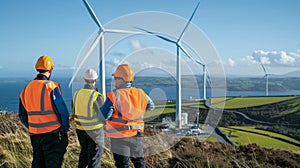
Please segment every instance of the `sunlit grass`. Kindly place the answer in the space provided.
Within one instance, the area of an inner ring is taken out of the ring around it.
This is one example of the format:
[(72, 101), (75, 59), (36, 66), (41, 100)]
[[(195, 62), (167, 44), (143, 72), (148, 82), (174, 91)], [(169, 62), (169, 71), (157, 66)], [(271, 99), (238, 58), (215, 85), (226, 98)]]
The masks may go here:
[(258, 106), (276, 103), (297, 98), (297, 96), (280, 96), (276, 97), (230, 97), (226, 98), (225, 102), (225, 106), (223, 108), (221, 102), (224, 103), (224, 102), (220, 101), (224, 98), (214, 98), (211, 100), (212, 104), (211, 104), (212, 106), (217, 108), (232, 109), (249, 107)]
[[(235, 151), (238, 147), (222, 143), (217, 143), (217, 139), (210, 137), (206, 139), (200, 139), (196, 137), (185, 137), (171, 148), (155, 156), (149, 156), (145, 157), (147, 167), (225, 167), (246, 167), (259, 167), (267, 164), (267, 167), (272, 165), (265, 161), (252, 156), (239, 150)], [(26, 128), (21, 124), (16, 116), (12, 118), (9, 116), (0, 115), (0, 168), (31, 167), (32, 151), (28, 132)], [(62, 168), (70, 168), (77, 167), (79, 152), (80, 149), (75, 131), (73, 122), (71, 122), (71, 129), (68, 134), (69, 138), (69, 144), (64, 159)], [(109, 168), (115, 168), (112, 154), (108, 148), (105, 148), (102, 160), (102, 167)], [(295, 163), (290, 158), (295, 156), (294, 152), (282, 158), (289, 160), (282, 166), (289, 167), (295, 167)], [(252, 153), (256, 150), (261, 151), (266, 149), (262, 149), (258, 146), (250, 148), (253, 148)], [(277, 153), (270, 151), (265, 152), (271, 152), (270, 157)], [(245, 151), (249, 151), (249, 147), (245, 146)], [(275, 156), (280, 158), (281, 154)], [(160, 144), (163, 142), (156, 142)], [(276, 163), (278, 166), (280, 163)]]
[[(273, 149), (278, 149), (296, 152), (296, 153), (300, 153), (300, 147), (294, 145), (274, 138), (272, 137), (277, 137), (285, 139), (294, 142), (298, 143), (300, 142), (289, 137), (283, 135), (265, 131), (255, 129), (252, 127), (229, 127), (227, 128), (221, 127), (220, 130), (229, 137), (232, 141), (238, 145), (246, 145), (255, 143), (259, 145), (260, 146)], [(252, 131), (257, 133), (245, 132), (248, 131)], [(261, 133), (263, 133), (266, 135), (261, 135)], [(239, 130), (236, 129), (241, 129)], [(241, 130), (246, 130), (244, 131)]]
[(297, 140), (287, 136), (280, 134), (264, 130), (257, 129), (256, 130), (254, 126), (248, 126), (250, 127), (246, 126), (245, 127), (243, 126), (244, 127), (238, 126), (231, 126), (230, 128), (238, 129), (242, 130), (255, 132), (260, 134), (264, 134), (269, 136), (271, 137), (275, 137), (287, 140), (288, 141), (294, 142), (295, 143), (299, 143), (300, 145), (300, 141)]

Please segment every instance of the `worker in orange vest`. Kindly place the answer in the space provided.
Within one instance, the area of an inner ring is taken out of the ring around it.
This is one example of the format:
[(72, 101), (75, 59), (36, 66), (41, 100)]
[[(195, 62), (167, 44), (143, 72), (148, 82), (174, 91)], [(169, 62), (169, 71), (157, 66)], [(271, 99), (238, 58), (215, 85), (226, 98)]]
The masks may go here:
[(74, 120), (76, 128), (77, 137), (79, 141), (81, 149), (79, 157), (78, 168), (91, 168), (95, 167), (97, 168), (101, 167), (101, 160), (103, 152), (104, 140), (104, 131), (103, 127), (106, 120), (98, 118), (99, 109), (103, 104), (103, 95), (97, 91), (99, 90), (95, 86), (98, 75), (94, 69), (90, 68), (85, 71), (84, 78), (85, 83), (84, 87), (75, 92), (72, 103), (72, 109), (73, 115), (72, 117)]
[(143, 147), (142, 134), (144, 130), (144, 114), (146, 110), (154, 110), (154, 104), (150, 97), (141, 89), (133, 87), (132, 83), (134, 80), (134, 73), (131, 67), (127, 64), (120, 64), (112, 75), (114, 77), (114, 81), (116, 89), (111, 92), (107, 93), (107, 98), (104, 103), (104, 104), (100, 109), (104, 118), (106, 118), (106, 136), (110, 138), (111, 144), (111, 149), (113, 153), (114, 158), (116, 167), (129, 167), (129, 159), (131, 160), (135, 167), (146, 167), (144, 160), (143, 151)]
[(68, 143), (68, 138), (67, 133), (69, 130), (69, 113), (66, 105), (62, 97), (59, 84), (50, 80), (54, 65), (51, 57), (45, 55), (38, 58), (35, 67), (38, 72), (39, 72), (35, 79), (30, 82), (22, 91), (20, 95), (19, 112), (19, 117), (22, 123), (27, 127), (30, 134), (30, 138), (33, 152), (32, 168), (38, 168), (44, 167), (49, 168), (57, 168), (61, 167)]

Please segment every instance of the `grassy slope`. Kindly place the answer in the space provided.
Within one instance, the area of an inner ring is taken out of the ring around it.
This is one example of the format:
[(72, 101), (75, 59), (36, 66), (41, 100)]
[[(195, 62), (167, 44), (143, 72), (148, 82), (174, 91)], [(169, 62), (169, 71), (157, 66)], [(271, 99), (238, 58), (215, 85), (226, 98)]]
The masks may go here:
[[(29, 137), (26, 131), (17, 119), (13, 118), (12, 119), (0, 118), (0, 167), (30, 167), (31, 155), (31, 149)], [(238, 110), (240, 108), (261, 106), (259, 107), (269, 106), (269, 103), (274, 104), (281, 104), (288, 107), (288, 110), (280, 111), (277, 116), (284, 116), (293, 113), (300, 114), (298, 106), (300, 101), (300, 97), (290, 96), (292, 97), (261, 97), (253, 98), (255, 97), (235, 98), (227, 98), (225, 108), (234, 108)], [(270, 137), (271, 136), (278, 136), (268, 132), (269, 136), (264, 136), (243, 131), (232, 130), (232, 131), (222, 129), (227, 133), (231, 132), (231, 138), (238, 143), (242, 145), (256, 142), (259, 138), (259, 144), (268, 148), (275, 148), (287, 150), (293, 150), (300, 154), (300, 149), (290, 144), (283, 143), (280, 141)], [(68, 151), (65, 156), (65, 163), (63, 167), (74, 167), (77, 163), (79, 151), (79, 146), (73, 129), (69, 134), (70, 140)], [(169, 114), (175, 112), (175, 103), (168, 103), (166, 107), (160, 106), (154, 111), (147, 114), (145, 114), (151, 116), (161, 114)], [(106, 150), (104, 156), (103, 163), (105, 163), (106, 167), (113, 167), (112, 157), (108, 150)], [(202, 109), (205, 109), (203, 102), (198, 103), (196, 102), (190, 102), (188, 103), (184, 102), (182, 106), (187, 106), (198, 107)], [(212, 158), (207, 153), (204, 157), (205, 158), (204, 165), (209, 165)], [(150, 159), (154, 162), (148, 161), (149, 165), (155, 165), (154, 161), (158, 163), (161, 161), (154, 158)], [(250, 131), (254, 131), (253, 128), (241, 128)], [(255, 129), (259, 134), (261, 132)], [(166, 162), (172, 162), (172, 159)], [(234, 158), (235, 162), (238, 158)], [(264, 165), (267, 163), (262, 163), (260, 164)], [(218, 101), (217, 98), (214, 102)], [(222, 160), (229, 158), (219, 159)], [(290, 139), (288, 141), (294, 141)], [(214, 149), (218, 151), (220, 149)], [(220, 163), (221, 165), (225, 163)], [(210, 154), (214, 155), (215, 153)]]
[[(286, 123), (289, 121), (293, 124), (297, 123), (300, 118), (300, 96), (276, 96), (272, 97), (229, 97), (225, 99), (221, 98), (213, 98), (211, 101), (213, 107), (218, 107), (220, 108), (224, 106), (224, 110), (233, 110), (247, 113), (244, 113), (253, 117), (256, 116), (258, 120), (266, 118), (270, 122), (282, 121)], [(157, 105), (155, 110), (146, 113), (145, 118), (156, 116), (163, 114), (173, 114), (176, 110), (176, 106), (174, 102), (172, 102), (165, 105)], [(196, 109), (198, 108), (203, 110), (207, 109), (203, 101), (198, 102), (183, 102), (181, 107), (186, 109), (191, 108)]]
[[(299, 96), (287, 96), (273, 97), (269, 96), (271, 97), (230, 97), (226, 98), (225, 103), (225, 107), (222, 108), (227, 109), (236, 109), (250, 107), (259, 106), (277, 103), (280, 102), (292, 100), (296, 98), (299, 98)], [(210, 101), (212, 101), (212, 106), (214, 107), (221, 108), (223, 107), (219, 105), (221, 104), (222, 106), (220, 99), (222, 98), (214, 98)]]
[[(240, 97), (234, 98), (236, 97), (227, 98), (225, 104), (225, 109), (233, 109), (238, 111), (243, 108), (254, 108), (259, 107), (264, 109), (264, 107), (269, 108), (270, 104), (281, 106), (287, 106), (287, 110), (277, 112), (273, 113), (274, 117), (283, 117), (289, 114), (296, 113), (294, 116), (300, 113), (298, 107), (300, 100), (300, 96), (283, 96), (279, 97)], [(296, 152), (300, 152), (300, 148), (291, 144), (287, 143), (288, 141), (300, 144), (300, 142), (294, 139), (278, 134), (264, 131), (260, 130), (254, 129), (254, 127), (240, 127), (247, 131), (253, 131), (258, 133), (256, 134), (234, 130), (223, 129), (226, 133), (231, 132), (231, 139), (238, 144), (245, 145), (245, 144), (256, 143), (259, 145), (269, 148), (281, 149), (288, 150), (292, 150)], [(148, 116), (151, 116), (161, 114), (170, 114), (175, 112), (175, 104), (170, 103), (166, 106), (168, 107), (164, 109), (160, 107), (153, 112), (148, 113)], [(182, 106), (185, 107), (196, 107), (204, 109), (203, 102), (184, 102)], [(213, 102), (220, 102), (221, 99), (216, 98)], [(280, 141), (279, 138), (288, 140), (286, 142)], [(271, 138), (276, 136), (278, 139)], [(266, 136), (261, 135), (266, 133)]]
[[(202, 141), (196, 138), (183, 138), (180, 142), (174, 145), (173, 147), (158, 155), (145, 157), (146, 161), (147, 167), (155, 167), (159, 168), (172, 167), (247, 167), (295, 167), (300, 161), (300, 155), (293, 153), (282, 151), (276, 151), (262, 148), (256, 145), (237, 146), (233, 146), (223, 143)], [(31, 148), (29, 136), (26, 130), (19, 121), (16, 115), (12, 116), (0, 115), (0, 167), (6, 168), (17, 167), (30, 167), (32, 157), (31, 156)], [(62, 168), (70, 168), (77, 167), (79, 152), (79, 146), (73, 124), (69, 133), (69, 144)], [(113, 168), (113, 159), (111, 154), (108, 149), (106, 149), (102, 160), (102, 167)]]
[[(234, 98), (233, 97), (234, 101), (228, 100), (228, 103), (226, 100), (226, 104), (225, 109), (235, 110), (238, 111), (242, 112), (259, 120), (263, 120), (271, 122), (276, 122), (288, 124), (298, 124), (300, 120), (300, 96), (287, 96), (285, 97), (256, 97), (255, 99), (245, 98)], [(246, 106), (247, 102), (249, 102), (248, 106)]]
[(260, 146), (273, 149), (279, 149), (296, 152), (296, 153), (300, 153), (300, 146), (296, 146), (290, 143), (285, 142), (278, 139), (281, 139), (299, 144), (300, 144), (300, 142), (296, 140), (289, 137), (283, 135), (270, 132), (261, 130), (258, 130), (253, 127), (240, 127), (234, 126), (236, 127), (230, 127), (226, 128), (222, 127), (220, 128), (222, 132), (228, 136), (232, 141), (239, 145), (243, 145), (252, 144), (254, 143), (259, 145)]

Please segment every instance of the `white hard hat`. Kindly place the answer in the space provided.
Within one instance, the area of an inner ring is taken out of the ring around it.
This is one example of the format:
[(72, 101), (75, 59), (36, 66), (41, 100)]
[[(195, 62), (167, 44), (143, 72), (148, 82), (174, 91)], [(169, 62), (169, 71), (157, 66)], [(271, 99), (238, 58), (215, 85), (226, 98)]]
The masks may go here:
[(90, 69), (87, 69), (84, 75), (84, 79), (89, 80), (95, 80), (99, 77), (98, 76), (97, 72), (93, 69), (89, 68)]

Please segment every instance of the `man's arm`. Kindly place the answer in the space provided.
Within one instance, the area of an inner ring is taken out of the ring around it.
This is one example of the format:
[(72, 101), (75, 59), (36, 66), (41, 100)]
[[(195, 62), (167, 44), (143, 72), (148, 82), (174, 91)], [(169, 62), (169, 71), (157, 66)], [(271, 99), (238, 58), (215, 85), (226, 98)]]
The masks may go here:
[(28, 129), (29, 124), (28, 123), (28, 117), (27, 112), (22, 103), (21, 98), (19, 101), (19, 108), (18, 112), (19, 112), (18, 114), (19, 118), (23, 125), (25, 125)]
[(147, 104), (146, 111), (150, 111), (155, 109), (155, 105), (150, 97), (146, 94), (147, 102)]
[(62, 131), (64, 132), (68, 132), (70, 127), (69, 122), (69, 113), (66, 105), (60, 93), (60, 92), (59, 88), (56, 88), (50, 93), (54, 110), (56, 113), (59, 119), (62, 126)]
[(112, 116), (114, 109), (114, 107), (111, 101), (107, 98), (104, 103), (102, 107), (100, 108), (99, 117), (100, 119), (103, 118), (107, 120), (108, 119)]

